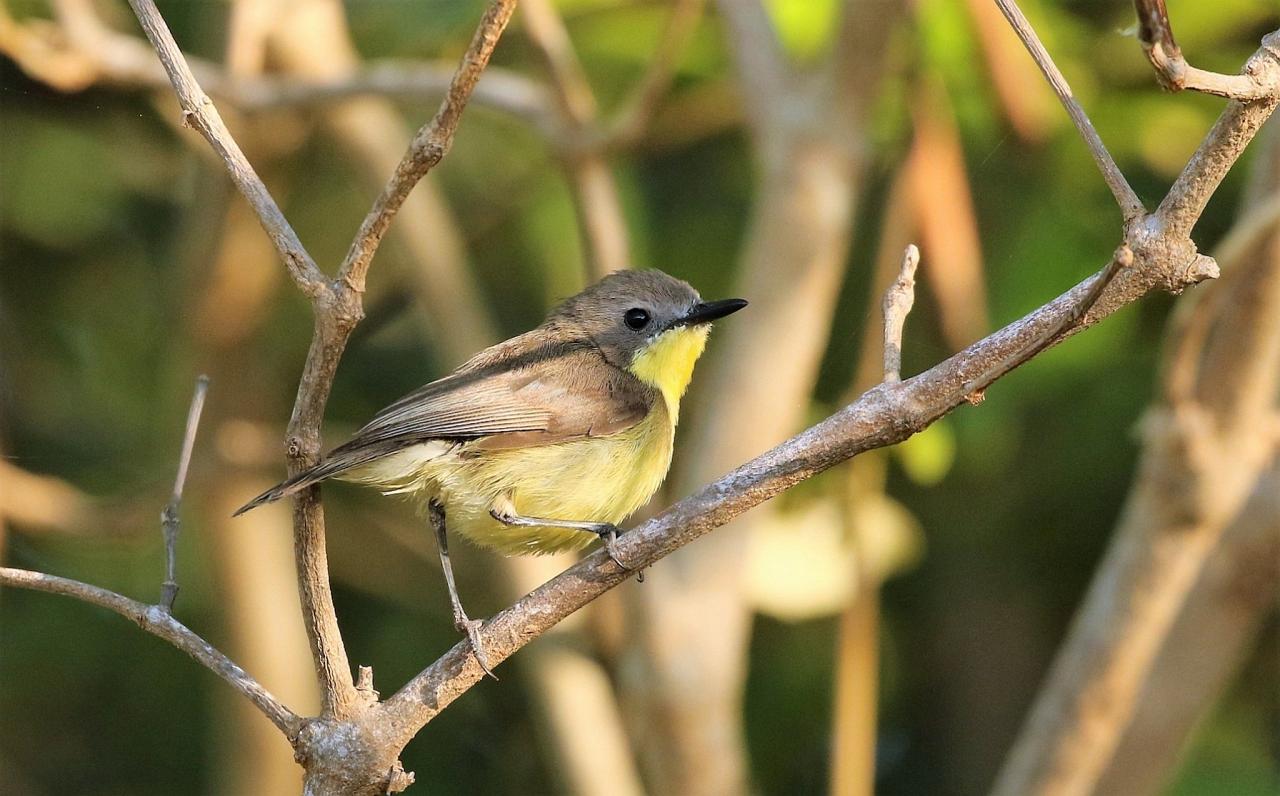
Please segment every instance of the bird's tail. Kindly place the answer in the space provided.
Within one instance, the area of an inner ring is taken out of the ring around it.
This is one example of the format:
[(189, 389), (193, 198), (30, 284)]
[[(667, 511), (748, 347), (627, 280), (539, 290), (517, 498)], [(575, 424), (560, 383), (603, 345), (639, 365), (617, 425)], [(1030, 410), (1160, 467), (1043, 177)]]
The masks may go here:
[(365, 456), (332, 456), (313, 467), (291, 477), (262, 493), (235, 511), (232, 516), (238, 516), (264, 504), (271, 503), (294, 494), (315, 484), (339, 474), (360, 464), (367, 462), (371, 459)]

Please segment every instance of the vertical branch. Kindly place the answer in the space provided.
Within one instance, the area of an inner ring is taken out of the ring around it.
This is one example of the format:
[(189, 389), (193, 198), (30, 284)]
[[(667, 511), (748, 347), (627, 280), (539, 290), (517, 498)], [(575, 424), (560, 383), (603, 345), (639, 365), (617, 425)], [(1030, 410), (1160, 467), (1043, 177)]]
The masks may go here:
[(906, 247), (902, 259), (898, 277), (885, 293), (882, 301), (884, 328), (883, 353), (884, 367), (883, 379), (887, 384), (900, 381), (903, 328), (907, 317), (913, 306), (914, 300), (914, 276), (920, 260), (919, 250), (913, 243)]
[[(723, 0), (718, 5), (748, 121), (759, 177), (733, 292), (752, 298), (753, 321), (716, 330), (715, 356), (702, 366), (689, 414), (694, 417), (673, 474), (671, 493), (685, 494), (780, 441), (802, 424), (828, 334), (846, 263), (862, 174), (862, 120), (878, 87), (890, 37), (904, 3), (846, 2), (838, 39), (826, 61), (800, 71), (786, 57), (764, 6), (756, 0)], [(643, 619), (633, 642), (641, 647), (644, 664), (625, 685), (642, 718), (640, 747), (652, 786), (658, 791), (702, 794), (744, 791), (748, 779), (741, 711), (746, 653), (751, 626), (741, 567), (753, 518), (744, 516), (732, 533), (717, 535), (652, 572), (653, 588), (635, 596)], [(759, 362), (771, 362), (770, 379), (753, 377)]]
[(162, 585), (160, 605), (165, 611), (171, 611), (179, 588), (176, 578), (176, 546), (180, 525), (179, 511), (197, 431), (209, 383), (208, 376), (202, 375), (198, 378), (189, 410), (173, 489), (170, 499), (162, 511), (162, 524), (166, 555), (166, 576)]

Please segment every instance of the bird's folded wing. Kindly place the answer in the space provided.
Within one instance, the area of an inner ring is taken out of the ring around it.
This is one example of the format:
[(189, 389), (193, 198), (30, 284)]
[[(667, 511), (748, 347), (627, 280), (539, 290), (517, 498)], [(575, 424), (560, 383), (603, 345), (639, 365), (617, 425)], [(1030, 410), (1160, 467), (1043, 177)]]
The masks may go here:
[(435, 439), (463, 441), (481, 440), (483, 447), (494, 448), (552, 443), (574, 438), (613, 434), (632, 426), (645, 416), (656, 397), (653, 391), (627, 372), (608, 366), (594, 351), (569, 351), (552, 363), (544, 360), (535, 366), (499, 372), (461, 372), (428, 385), (390, 405), (330, 456), (376, 447), (399, 446)]

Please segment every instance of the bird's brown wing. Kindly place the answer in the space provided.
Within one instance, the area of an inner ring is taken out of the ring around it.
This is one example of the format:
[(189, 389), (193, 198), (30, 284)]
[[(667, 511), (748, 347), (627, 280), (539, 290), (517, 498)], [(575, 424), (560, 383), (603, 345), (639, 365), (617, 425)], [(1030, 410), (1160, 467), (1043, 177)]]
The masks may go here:
[(468, 442), (485, 449), (542, 445), (591, 436), (604, 436), (622, 431), (643, 419), (657, 398), (656, 392), (627, 372), (609, 365), (593, 348), (568, 348), (515, 368), (489, 367), (466, 369), (429, 384), (390, 405), (316, 466), (286, 481), (247, 504), (241, 511), (284, 497), (314, 483), (420, 443), (435, 440)]
[(461, 372), (432, 383), (390, 405), (330, 455), (393, 442), (409, 444), (438, 439), (464, 441), (484, 439), (504, 448), (499, 438), (510, 434), (533, 435), (526, 444), (548, 444), (578, 437), (607, 435), (626, 429), (644, 417), (657, 395), (632, 375), (608, 364), (593, 350), (577, 350), (532, 366), (497, 372)]

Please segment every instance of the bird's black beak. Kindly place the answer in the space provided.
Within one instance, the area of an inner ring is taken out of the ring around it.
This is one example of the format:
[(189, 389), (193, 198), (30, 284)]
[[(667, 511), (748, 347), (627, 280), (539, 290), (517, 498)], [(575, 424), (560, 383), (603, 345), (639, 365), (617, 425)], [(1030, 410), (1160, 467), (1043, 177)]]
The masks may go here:
[(747, 306), (748, 301), (736, 298), (709, 302), (701, 302), (695, 305), (688, 313), (671, 324), (672, 327), (705, 324), (729, 315)]

